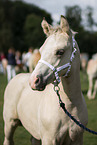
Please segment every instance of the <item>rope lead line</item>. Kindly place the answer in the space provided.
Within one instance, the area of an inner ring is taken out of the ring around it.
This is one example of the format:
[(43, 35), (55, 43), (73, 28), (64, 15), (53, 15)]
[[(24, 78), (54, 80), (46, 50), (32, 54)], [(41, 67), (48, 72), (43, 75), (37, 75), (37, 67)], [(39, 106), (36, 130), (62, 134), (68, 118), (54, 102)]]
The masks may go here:
[(94, 131), (87, 128), (81, 123), (77, 120), (69, 113), (65, 107), (65, 105), (62, 101), (59, 93), (59, 86), (58, 89), (57, 88), (56, 90), (54, 85), (54, 90), (56, 93), (59, 99), (59, 102), (60, 106), (69, 117), (71, 119), (79, 126), (88, 132), (93, 134), (97, 135), (97, 132)]

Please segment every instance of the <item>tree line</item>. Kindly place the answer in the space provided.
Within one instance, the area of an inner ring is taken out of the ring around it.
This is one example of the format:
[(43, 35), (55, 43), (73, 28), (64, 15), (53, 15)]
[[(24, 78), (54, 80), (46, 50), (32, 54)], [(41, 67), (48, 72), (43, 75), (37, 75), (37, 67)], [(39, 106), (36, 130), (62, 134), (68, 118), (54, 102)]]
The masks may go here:
[[(7, 52), (9, 47), (13, 47), (17, 50), (20, 50), (21, 52), (26, 51), (29, 49), (27, 48), (31, 46), (34, 48), (39, 48), (43, 43), (45, 39), (45, 36), (41, 27), (41, 22), (44, 16), (46, 20), (47, 20), (49, 24), (52, 24), (53, 22), (52, 18), (50, 14), (44, 10), (43, 10), (32, 4), (28, 4), (22, 1), (23, 0), (18, 1), (4, 0), (0, 0), (0, 51), (2, 51), (3, 50), (6, 54)], [(87, 22), (87, 25), (88, 29), (85, 28), (85, 24), (83, 23), (82, 14), (83, 11), (82, 10), (79, 6), (75, 5), (77, 6), (68, 7), (64, 7), (65, 12), (64, 16), (66, 17), (70, 25), (71, 29), (78, 32), (78, 35), (76, 35), (76, 39), (77, 41), (81, 52), (86, 52), (92, 55), (92, 54), (97, 52), (97, 32), (93, 30), (93, 27), (97, 25), (94, 20), (93, 17), (93, 10), (91, 7), (87, 7), (86, 12), (86, 16), (85, 18)]]
[(21, 51), (27, 51), (29, 46), (36, 47), (40, 47), (44, 41), (45, 40), (45, 36), (42, 30), (41, 26), (41, 22), (44, 16), (50, 24), (52, 23), (52, 19), (50, 14), (43, 10), (42, 10), (34, 5), (25, 3), (22, 1), (16, 1), (4, 0), (0, 0), (0, 50), (2, 50), (6, 53), (9, 47), (14, 47), (17, 51), (17, 49)]
[[(93, 28), (94, 26), (97, 27), (97, 24), (93, 18), (93, 8), (88, 6), (85, 11), (82, 11), (82, 10), (79, 6), (75, 5), (76, 6), (66, 7), (65, 8), (65, 16), (67, 19), (70, 25), (70, 26), (73, 30), (78, 32), (77, 36), (76, 34), (76, 39), (77, 41), (81, 52), (85, 52), (89, 54), (90, 58), (92, 54), (97, 53), (97, 30), (96, 32)], [(85, 18), (84, 18), (85, 20), (83, 20), (82, 17), (82, 13), (86, 13)], [(84, 22), (82, 21), (86, 21)]]

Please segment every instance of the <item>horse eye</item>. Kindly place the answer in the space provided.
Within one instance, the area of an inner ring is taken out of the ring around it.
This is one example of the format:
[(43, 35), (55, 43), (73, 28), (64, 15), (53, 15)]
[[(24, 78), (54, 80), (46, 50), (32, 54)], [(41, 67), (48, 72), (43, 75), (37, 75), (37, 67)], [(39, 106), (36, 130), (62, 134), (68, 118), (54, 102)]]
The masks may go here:
[(59, 49), (56, 53), (57, 56), (60, 57), (64, 54), (64, 50), (62, 48), (60, 51)]

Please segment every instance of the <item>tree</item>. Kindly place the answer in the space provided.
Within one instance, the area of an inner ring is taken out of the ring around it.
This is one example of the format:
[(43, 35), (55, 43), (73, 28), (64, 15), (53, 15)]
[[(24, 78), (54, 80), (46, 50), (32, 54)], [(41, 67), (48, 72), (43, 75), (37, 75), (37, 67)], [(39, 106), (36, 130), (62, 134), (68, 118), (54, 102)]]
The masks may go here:
[[(18, 48), (20, 51), (24, 51), (25, 47), (28, 46), (28, 42), (25, 42), (25, 36), (26, 32), (24, 32), (24, 27), (26, 20), (27, 17), (32, 14), (38, 16), (41, 21), (43, 17), (46, 17), (47, 21), (51, 24), (52, 22), (51, 15), (45, 11), (37, 7), (32, 4), (28, 4), (24, 2), (21, 0), (20, 1), (14, 0), (15, 1), (7, 0), (0, 0), (0, 51), (1, 49), (7, 52), (8, 48), (12, 46), (17, 50)], [(35, 47), (39, 46), (39, 41), (36, 36), (36, 39), (34, 35), (35, 34), (29, 33), (32, 35), (28, 38), (34, 37), (33, 39), (35, 39), (36, 45), (34, 44)], [(35, 30), (37, 30), (36, 27)], [(41, 34), (42, 33), (38, 34), (41, 35)], [(40, 23), (41, 25), (41, 22)], [(36, 26), (37, 28), (37, 25)], [(26, 49), (27, 51), (27, 48)]]
[(0, 3), (0, 50), (5, 50), (5, 51), (9, 48), (7, 48), (10, 44), (11, 46), (12, 39), (12, 35), (11, 26), (10, 23), (11, 25), (10, 21), (11, 19), (10, 18), (9, 7), (11, 7), (11, 2), (8, 0), (4, 0), (6, 1), (1, 0)]
[(89, 27), (91, 31), (93, 31), (93, 27), (95, 24), (93, 17), (93, 8), (89, 6), (86, 8), (86, 13), (87, 23), (88, 29)]
[[(31, 22), (32, 26), (33, 26), (33, 23), (31, 21), (33, 21), (35, 24), (35, 21), (37, 21), (36, 24), (37, 23), (39, 28), (40, 28), (39, 25), (41, 25), (41, 23), (40, 19), (41, 17), (41, 21), (43, 17), (47, 17), (46, 18), (51, 24), (52, 22), (52, 20), (50, 14), (49, 14), (43, 10), (42, 10), (35, 6), (30, 4), (31, 5), (18, 1), (17, 0), (14, 4), (13, 22), (12, 25), (13, 39), (13, 43), (16, 48), (16, 49), (20, 49), (22, 52), (25, 48), (26, 52), (28, 49), (27, 47), (32, 44), (34, 45), (31, 46), (36, 47), (40, 47), (36, 45), (39, 44), (39, 40), (35, 36), (35, 31), (31, 32), (33, 31), (31, 30), (28, 35), (28, 30), (27, 26), (29, 27), (30, 24), (26, 24)], [(34, 25), (34, 29), (38, 31), (37, 26), (37, 25)], [(36, 15), (37, 18), (39, 18), (39, 20), (34, 19), (34, 15)], [(41, 34), (39, 30), (38, 35), (42, 35)], [(29, 37), (29, 40), (26, 38)], [(30, 41), (35, 40), (32, 42)], [(33, 16), (33, 17), (31, 16), (32, 14)], [(27, 32), (24, 31), (26, 31), (27, 29)], [(24, 28), (25, 26), (25, 30)], [(26, 41), (27, 39), (27, 43)], [(33, 43), (34, 41), (34, 44)]]
[(66, 6), (65, 9), (65, 16), (67, 19), (71, 28), (74, 30), (78, 31), (81, 27), (82, 18), (81, 13), (81, 8), (79, 6), (75, 5), (76, 6), (70, 6), (72, 7)]
[[(96, 53), (97, 51), (97, 32), (86, 30), (85, 27), (82, 22), (83, 18), (82, 20), (82, 11), (80, 7), (78, 6), (75, 6), (71, 7), (66, 7), (66, 13), (65, 17), (66, 17), (70, 25), (70, 26), (73, 30), (78, 32), (78, 35), (76, 35), (76, 39), (78, 43), (80, 50), (80, 52), (84, 52), (89, 53), (90, 57), (93, 53)], [(87, 8), (87, 13), (86, 17), (88, 24), (88, 25), (91, 29), (89, 30), (91, 30), (95, 23), (93, 17), (93, 9), (90, 7)]]
[(30, 14), (32, 15), (28, 15), (25, 23), (24, 28), (25, 36), (24, 34), (25, 38), (26, 46), (29, 47), (31, 46), (36, 47), (40, 47), (42, 44), (45, 38), (44, 34), (42, 30), (41, 25), (42, 18), (41, 17), (34, 14)]

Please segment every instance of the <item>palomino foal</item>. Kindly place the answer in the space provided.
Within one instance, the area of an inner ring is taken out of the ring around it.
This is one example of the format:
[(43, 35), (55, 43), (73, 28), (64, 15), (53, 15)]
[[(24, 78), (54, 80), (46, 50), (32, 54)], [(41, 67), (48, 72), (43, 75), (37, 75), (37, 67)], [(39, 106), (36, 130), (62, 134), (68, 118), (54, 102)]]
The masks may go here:
[[(86, 126), (88, 118), (86, 104), (83, 96), (81, 91), (80, 76), (80, 57), (79, 50), (77, 44), (74, 39), (73, 34), (70, 29), (67, 20), (61, 15), (61, 21), (59, 26), (53, 27), (46, 22), (46, 20), (42, 20), (42, 25), (44, 32), (47, 36), (46, 40), (40, 49), (41, 58), (32, 74), (22, 74), (18, 75), (14, 78), (11, 81), (8, 85), (5, 92), (4, 101), (4, 112), (5, 132), (5, 136), (4, 145), (13, 145), (13, 134), (17, 126), (21, 123), (31, 135), (42, 142), (42, 145), (83, 145), (83, 129), (76, 125), (64, 112), (59, 106), (58, 97), (54, 91), (54, 87), (53, 83), (56, 81), (57, 84), (61, 80), (59, 85), (60, 89), (60, 93), (62, 101), (64, 102), (67, 109), (76, 119)], [(75, 53), (75, 57), (73, 54), (74, 50), (73, 43), (75, 43), (76, 52)], [(55, 70), (60, 70), (59, 73)]]

